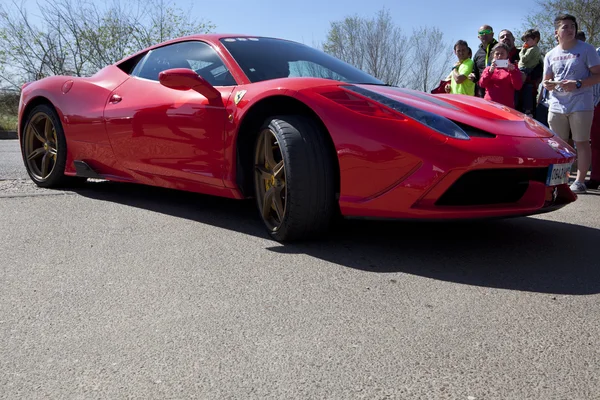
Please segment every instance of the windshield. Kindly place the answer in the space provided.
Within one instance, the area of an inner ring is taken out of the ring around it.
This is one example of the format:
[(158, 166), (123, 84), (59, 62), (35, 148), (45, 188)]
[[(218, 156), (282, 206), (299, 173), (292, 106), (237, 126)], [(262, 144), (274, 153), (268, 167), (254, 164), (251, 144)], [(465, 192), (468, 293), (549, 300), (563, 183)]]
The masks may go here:
[(272, 79), (291, 77), (310, 77), (331, 79), (348, 83), (355, 83), (383, 85), (383, 82), (344, 62), (323, 52), (308, 46), (294, 42), (279, 39), (256, 37), (221, 38), (222, 43), (237, 62), (252, 83)]

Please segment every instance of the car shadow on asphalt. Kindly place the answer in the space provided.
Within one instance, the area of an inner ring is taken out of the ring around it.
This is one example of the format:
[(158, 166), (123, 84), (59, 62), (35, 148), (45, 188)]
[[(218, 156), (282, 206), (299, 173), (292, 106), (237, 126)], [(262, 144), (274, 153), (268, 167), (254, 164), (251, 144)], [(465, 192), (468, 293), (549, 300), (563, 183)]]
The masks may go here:
[[(600, 293), (600, 230), (583, 226), (528, 217), (498, 220), (459, 222), (421, 222), (345, 220), (336, 225), (327, 236), (318, 240), (285, 244), (273, 241), (267, 250), (283, 254), (304, 254), (349, 268), (377, 273), (406, 273), (446, 281), (478, 286), (545, 293), (583, 295)], [(147, 186), (109, 182), (92, 182), (74, 190), (82, 196), (98, 200), (114, 202), (191, 220), (230, 230), (268, 239), (254, 202), (249, 200), (240, 201)]]

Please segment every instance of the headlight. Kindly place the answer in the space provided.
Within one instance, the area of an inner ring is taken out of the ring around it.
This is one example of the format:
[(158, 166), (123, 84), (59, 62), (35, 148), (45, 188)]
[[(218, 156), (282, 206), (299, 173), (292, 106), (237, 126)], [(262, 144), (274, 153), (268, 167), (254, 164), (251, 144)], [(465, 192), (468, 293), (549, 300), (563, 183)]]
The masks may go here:
[(354, 92), (377, 102), (427, 126), (443, 135), (462, 140), (470, 140), (469, 135), (455, 123), (444, 117), (403, 103), (385, 96), (357, 86), (343, 86), (344, 89)]

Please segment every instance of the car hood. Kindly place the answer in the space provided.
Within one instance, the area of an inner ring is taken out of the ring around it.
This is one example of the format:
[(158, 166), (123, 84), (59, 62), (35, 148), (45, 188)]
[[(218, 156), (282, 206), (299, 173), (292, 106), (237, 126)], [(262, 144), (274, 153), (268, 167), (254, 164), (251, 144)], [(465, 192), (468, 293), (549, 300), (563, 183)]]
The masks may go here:
[(368, 85), (355, 85), (404, 104), (443, 116), (453, 121), (468, 125), (496, 135), (520, 137), (550, 137), (554, 135), (549, 129), (535, 120), (515, 110), (498, 103), (482, 99), (474, 96), (445, 94), (434, 95), (418, 91), (395, 87)]

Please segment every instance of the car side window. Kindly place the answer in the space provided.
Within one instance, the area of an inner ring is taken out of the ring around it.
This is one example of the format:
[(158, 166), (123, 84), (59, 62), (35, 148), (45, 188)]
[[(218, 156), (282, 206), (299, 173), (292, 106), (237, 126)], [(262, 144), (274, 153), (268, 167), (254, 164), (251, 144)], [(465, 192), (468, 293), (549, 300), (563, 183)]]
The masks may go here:
[(131, 75), (141, 78), (157, 81), (159, 73), (166, 70), (174, 68), (187, 68), (193, 70), (206, 80), (213, 86), (233, 86), (237, 84), (219, 56), (213, 48), (204, 42), (196, 41), (189, 41), (177, 43), (152, 50), (137, 64)]

